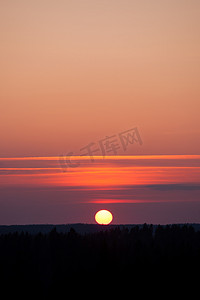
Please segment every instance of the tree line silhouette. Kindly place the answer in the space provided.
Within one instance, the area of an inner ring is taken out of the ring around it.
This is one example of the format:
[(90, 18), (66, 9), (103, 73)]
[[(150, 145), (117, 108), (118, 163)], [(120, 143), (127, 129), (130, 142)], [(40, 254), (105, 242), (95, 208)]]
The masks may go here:
[(0, 235), (0, 254), (1, 290), (6, 289), (8, 293), (23, 291), (36, 296), (39, 294), (44, 296), (56, 294), (65, 290), (66, 294), (75, 283), (76, 288), (72, 292), (80, 292), (80, 289), (89, 286), (113, 285), (115, 282), (115, 289), (119, 286), (125, 285), (127, 289), (130, 284), (136, 288), (139, 283), (145, 284), (159, 280), (159, 277), (165, 274), (170, 274), (170, 280), (177, 280), (177, 278), (183, 278), (185, 274), (194, 274), (194, 270), (198, 270), (200, 266), (200, 231), (195, 231), (192, 226), (185, 225), (181, 226), (177, 225), (158, 226), (154, 230), (152, 225), (144, 224), (142, 227), (136, 226), (129, 229), (125, 226), (122, 228), (116, 227), (111, 229), (89, 234), (78, 234), (72, 227), (68, 233), (58, 233), (55, 228), (50, 233), (46, 234), (41, 233), (34, 235), (22, 232), (9, 233)]

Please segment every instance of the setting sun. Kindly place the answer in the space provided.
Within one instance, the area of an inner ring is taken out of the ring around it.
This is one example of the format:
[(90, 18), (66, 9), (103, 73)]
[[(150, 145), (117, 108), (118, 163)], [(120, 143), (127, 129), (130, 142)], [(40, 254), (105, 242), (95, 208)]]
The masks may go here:
[(102, 210), (98, 211), (95, 215), (95, 220), (98, 224), (103, 225), (107, 225), (111, 223), (113, 219), (113, 216), (111, 212), (107, 210)]

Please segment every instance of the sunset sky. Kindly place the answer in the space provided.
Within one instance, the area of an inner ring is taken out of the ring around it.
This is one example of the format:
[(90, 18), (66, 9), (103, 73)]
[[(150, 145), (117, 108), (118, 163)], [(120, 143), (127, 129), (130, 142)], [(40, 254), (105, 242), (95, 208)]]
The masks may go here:
[[(94, 222), (94, 214), (99, 209), (110, 209), (114, 215), (113, 223), (141, 223), (200, 222), (200, 123), (199, 119), (200, 101), (200, 1), (196, 0), (97, 0), (8, 0), (0, 2), (0, 30), (1, 34), (0, 79), (0, 224), (57, 223)], [(136, 127), (138, 135), (130, 135), (124, 146), (121, 136)], [(69, 167), (67, 157), (69, 153), (80, 156), (73, 158), (78, 167)], [(94, 150), (94, 161), (89, 157), (83, 156), (88, 145)], [(105, 151), (103, 159), (102, 154), (103, 146)]]

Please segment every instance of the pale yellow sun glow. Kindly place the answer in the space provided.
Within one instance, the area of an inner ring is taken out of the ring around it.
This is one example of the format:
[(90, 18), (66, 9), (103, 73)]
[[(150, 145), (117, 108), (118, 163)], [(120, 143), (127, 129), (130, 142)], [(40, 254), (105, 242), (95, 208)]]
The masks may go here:
[(113, 218), (113, 216), (111, 212), (107, 210), (102, 210), (98, 211), (95, 215), (95, 220), (98, 224), (103, 225), (107, 225), (112, 222)]

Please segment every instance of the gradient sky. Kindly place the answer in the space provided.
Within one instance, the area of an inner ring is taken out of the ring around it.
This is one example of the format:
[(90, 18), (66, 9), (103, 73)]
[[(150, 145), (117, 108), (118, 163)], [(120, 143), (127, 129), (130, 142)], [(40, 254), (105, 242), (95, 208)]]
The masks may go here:
[(73, 157), (71, 164), (79, 163), (78, 167), (70, 167), (65, 156), (60, 163), (59, 157), (46, 157), (4, 158), (0, 159), (0, 190), (1, 196), (0, 203), (1, 207), (0, 214), (1, 224), (54, 223), (73, 223), (77, 222), (94, 223), (94, 214), (100, 209), (110, 209), (114, 215), (114, 224), (127, 223), (169, 223), (200, 222), (200, 155), (154, 155), (150, 156), (108, 156), (104, 158), (96, 155), (92, 163), (90, 157)]
[[(78, 168), (74, 168), (68, 179), (76, 188), (71, 196), (83, 200), (64, 209), (62, 200), (64, 196), (59, 193), (56, 197), (60, 200), (57, 210), (63, 217), (53, 216), (55, 205), (49, 208), (51, 201), (44, 200), (38, 186), (44, 186), (44, 179), (50, 191), (66, 179), (66, 174), (60, 169), (58, 156), (72, 152), (76, 155), (80, 155), (80, 149), (91, 143), (98, 144), (100, 140), (113, 136), (117, 137), (123, 132), (137, 126), (142, 142), (123, 149), (122, 144), (116, 153), (106, 153), (106, 155), (116, 154), (115, 171), (109, 171), (110, 161), (101, 161), (100, 168), (106, 178), (112, 178), (113, 184), (108, 185), (110, 189), (122, 185), (138, 185), (141, 174), (135, 167), (138, 163), (134, 160), (134, 174), (139, 175), (129, 177), (122, 168), (121, 159), (116, 155), (190, 155), (183, 158), (166, 159), (165, 166), (169, 172), (164, 172), (163, 182), (157, 182), (157, 175), (154, 171), (161, 159), (145, 159), (150, 171), (143, 175), (149, 179), (142, 183), (142, 190), (134, 188), (134, 193), (142, 200), (146, 199), (148, 192), (151, 199), (168, 198), (163, 206), (141, 202), (141, 210), (134, 211), (134, 205), (129, 200), (137, 199), (125, 191), (120, 200), (126, 200), (127, 204), (106, 202), (109, 207), (117, 207), (117, 222), (151, 222), (200, 221), (196, 214), (200, 212), (197, 199), (199, 178), (197, 157), (192, 155), (200, 155), (200, 124), (199, 120), (200, 100), (200, 0), (145, 0), (141, 1), (129, 0), (25, 0), (1, 0), (0, 5), (0, 30), (1, 34), (0, 77), (0, 165), (1, 213), (2, 223), (73, 222), (90, 222), (94, 210), (101, 205), (99, 197), (105, 200), (114, 199), (115, 194), (102, 194), (97, 186), (98, 199), (91, 197), (91, 191), (82, 193), (79, 188), (84, 183), (86, 189), (97, 177), (79, 177)], [(42, 174), (34, 169), (28, 176), (26, 168), (37, 168), (39, 162), (31, 157), (41, 157), (43, 162), (52, 157), (57, 166), (57, 175), (43, 174), (45, 165), (42, 165)], [(18, 160), (6, 160), (2, 158), (30, 157), (29, 164), (18, 164)], [(170, 168), (178, 164), (188, 172)], [(168, 188), (162, 186), (158, 193), (157, 184), (170, 184)], [(132, 167), (132, 157), (126, 161), (128, 169)], [(179, 201), (185, 197), (182, 206), (170, 200)], [(37, 210), (33, 204), (34, 194), (37, 199)], [(88, 168), (97, 168), (95, 172), (100, 172), (96, 163)], [(86, 165), (80, 171), (87, 175)], [(192, 196), (195, 200), (189, 207), (189, 200)], [(180, 184), (174, 189), (170, 189), (172, 184)], [(151, 185), (151, 179), (155, 188), (144, 186)], [(42, 213), (46, 208), (47, 216)], [(186, 188), (188, 198), (184, 196)], [(32, 194), (26, 191), (31, 188)]]
[(196, 0), (148, 0), (144, 1), (124, 0), (75, 0), (71, 1), (57, 0), (10, 0), (0, 2), (1, 55), (0, 60), (1, 69), (0, 82), (1, 116), (0, 121), (1, 129), (0, 136), (2, 157), (24, 156), (53, 156), (68, 151), (75, 151), (90, 142), (135, 126), (139, 126), (144, 142), (139, 154), (199, 154), (200, 146), (199, 136), (200, 132), (199, 112), (200, 106), (200, 33), (200, 2)]

